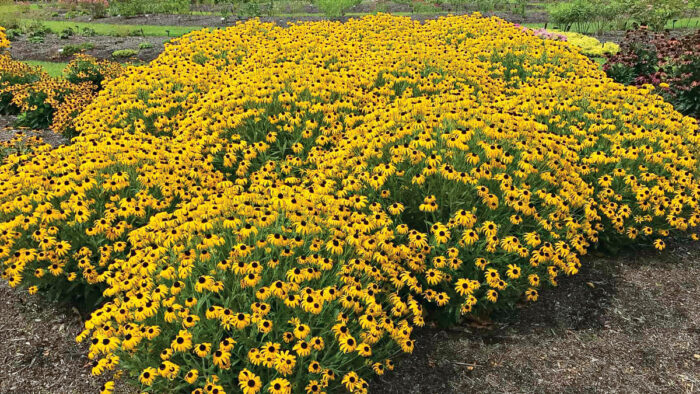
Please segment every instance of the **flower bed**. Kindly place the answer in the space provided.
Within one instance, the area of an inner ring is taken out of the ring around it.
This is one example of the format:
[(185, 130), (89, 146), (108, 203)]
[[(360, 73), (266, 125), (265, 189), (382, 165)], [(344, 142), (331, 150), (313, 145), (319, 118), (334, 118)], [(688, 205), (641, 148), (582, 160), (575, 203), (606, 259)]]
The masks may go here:
[(77, 340), (90, 342), (95, 375), (112, 371), (151, 392), (321, 392), (342, 387), (352, 392), (366, 392), (371, 376), (392, 369), (391, 358), (413, 349), (412, 330), (428, 317), (447, 323), (469, 314), (482, 315), (539, 299), (539, 288), (580, 270), (580, 258), (593, 246), (650, 243), (663, 250), (663, 238), (696, 227), (699, 219), (697, 170), (698, 128), (693, 119), (682, 117), (649, 88), (627, 87), (614, 82), (568, 43), (542, 39), (498, 18), (448, 17), (420, 24), (405, 18), (378, 15), (351, 21), (302, 23), (284, 28), (252, 21), (223, 30), (196, 31), (176, 40), (150, 65), (128, 68), (110, 83), (76, 120), (74, 144), (7, 160), (0, 173), (0, 251), (5, 277), (12, 285), (59, 295), (98, 290), (104, 297)]
[(681, 37), (674, 37), (668, 32), (651, 32), (645, 28), (640, 28), (636, 30), (628, 31), (621, 45), (622, 50), (617, 54), (610, 54), (604, 67), (608, 75), (616, 81), (627, 84), (640, 85), (650, 84), (659, 89), (660, 94), (676, 108), (681, 113), (700, 119), (700, 30)]
[(9, 54), (1, 51), (11, 45), (3, 30), (0, 26), (0, 114), (18, 114), (17, 126), (38, 129), (50, 128), (54, 131), (69, 136), (75, 134), (73, 122), (75, 118), (97, 95), (103, 84), (119, 75), (123, 67), (117, 63), (97, 59), (81, 54), (77, 55), (64, 69), (64, 78), (54, 78), (50, 76), (39, 67), (32, 67), (22, 62), (14, 60)]

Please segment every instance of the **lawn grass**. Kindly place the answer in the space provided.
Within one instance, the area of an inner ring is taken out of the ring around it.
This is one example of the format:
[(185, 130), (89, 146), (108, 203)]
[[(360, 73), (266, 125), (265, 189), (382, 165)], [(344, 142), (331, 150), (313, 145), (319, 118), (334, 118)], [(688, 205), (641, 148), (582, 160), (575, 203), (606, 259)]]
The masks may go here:
[(32, 66), (39, 66), (43, 68), (50, 76), (54, 77), (58, 77), (62, 75), (62, 70), (66, 67), (67, 63), (63, 62), (51, 62), (45, 61), (27, 60), (23, 61), (23, 62)]

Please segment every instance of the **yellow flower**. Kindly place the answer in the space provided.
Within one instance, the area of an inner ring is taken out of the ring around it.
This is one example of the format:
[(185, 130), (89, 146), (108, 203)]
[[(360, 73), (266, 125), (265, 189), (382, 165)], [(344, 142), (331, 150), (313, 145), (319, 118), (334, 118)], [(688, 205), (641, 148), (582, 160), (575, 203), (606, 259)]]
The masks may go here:
[(273, 394), (290, 394), (292, 389), (289, 381), (283, 378), (277, 378), (273, 380), (268, 384), (268, 393)]
[(656, 239), (655, 241), (654, 239), (654, 247), (658, 250), (663, 250), (665, 247), (665, 243), (664, 241), (660, 239)]
[(139, 381), (144, 385), (149, 386), (152, 384), (156, 377), (156, 373), (157, 373), (156, 369), (152, 367), (147, 367), (147, 368), (143, 370), (139, 377)]

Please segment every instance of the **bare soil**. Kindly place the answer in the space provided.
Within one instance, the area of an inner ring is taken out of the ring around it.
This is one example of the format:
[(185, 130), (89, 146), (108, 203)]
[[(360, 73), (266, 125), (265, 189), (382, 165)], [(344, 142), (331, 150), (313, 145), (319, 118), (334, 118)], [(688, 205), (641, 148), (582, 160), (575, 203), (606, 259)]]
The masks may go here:
[(496, 317), (488, 328), (483, 328), (481, 324), (471, 324), (448, 331), (428, 328), (418, 333), (415, 353), (399, 362), (395, 372), (372, 385), (373, 392), (387, 394), (422, 393), (466, 393), (470, 392), (519, 393), (700, 393), (700, 243), (694, 242), (685, 244), (677, 243), (661, 253), (650, 250), (633, 253), (629, 252), (617, 257), (592, 257), (579, 274), (561, 281), (560, 286), (543, 292), (540, 301), (507, 316)]
[[(66, 45), (77, 45), (85, 43), (92, 43), (95, 48), (82, 52), (101, 59), (107, 59), (117, 61), (132, 61), (136, 60), (146, 62), (153, 60), (164, 50), (164, 43), (170, 39), (166, 37), (128, 37), (96, 36), (92, 37), (74, 36), (61, 40), (56, 34), (47, 34), (43, 43), (30, 43), (25, 35), (12, 42), (10, 50), (11, 56), (16, 60), (68, 61), (72, 58), (61, 51)], [(138, 51), (138, 55), (133, 58), (122, 58), (116, 59), (111, 55), (115, 50), (133, 49)], [(152, 48), (138, 50), (141, 43), (151, 44)]]

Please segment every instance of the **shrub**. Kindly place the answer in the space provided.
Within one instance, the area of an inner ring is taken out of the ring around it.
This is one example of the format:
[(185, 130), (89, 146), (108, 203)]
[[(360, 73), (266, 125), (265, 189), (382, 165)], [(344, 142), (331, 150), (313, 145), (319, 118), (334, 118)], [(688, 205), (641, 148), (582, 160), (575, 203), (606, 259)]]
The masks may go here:
[[(99, 61), (89, 56), (79, 55), (64, 69), (65, 78), (52, 78), (38, 67), (34, 68), (14, 60), (8, 54), (0, 54), (0, 113), (19, 114), (16, 125), (37, 129), (44, 129), (48, 127), (69, 137), (74, 134), (73, 123), (77, 115), (91, 102), (107, 80), (115, 78), (123, 71), (121, 65), (107, 61)], [(2, 31), (0, 31), (0, 44), (2, 44)]]
[(601, 32), (608, 29), (618, 29), (624, 20), (625, 21), (628, 15), (626, 14), (627, 6), (624, 0), (575, 0), (568, 2), (559, 2), (550, 4), (547, 9), (550, 15), (551, 22), (552, 22), (561, 29), (567, 31), (574, 28), (579, 32), (587, 32), (593, 28), (596, 32)]
[(80, 34), (85, 37), (93, 37), (97, 35), (96, 31), (95, 30), (91, 28), (86, 26), (81, 29), (81, 33)]
[(133, 49), (125, 49), (121, 50), (117, 50), (112, 53), (112, 56), (116, 58), (125, 58), (132, 57), (138, 55), (138, 51)]
[(549, 15), (553, 23), (557, 24), (561, 28), (567, 32), (572, 26), (576, 25), (579, 31), (585, 31), (588, 24), (596, 18), (596, 7), (592, 2), (585, 0), (576, 0), (569, 2), (560, 2), (551, 4), (548, 8)]
[(5, 33), (6, 33), (6, 35), (7, 39), (11, 41), (16, 39), (17, 37), (21, 36), (22, 32), (21, 29), (7, 29)]
[(77, 118), (74, 144), (20, 158), (0, 168), (0, 228), (7, 235), (0, 246), (4, 278), (13, 286), (25, 286), (30, 292), (90, 288), (101, 290), (106, 302), (91, 314), (78, 341), (89, 341), (94, 375), (113, 370), (150, 392), (332, 392), (341, 387), (353, 392), (367, 392), (367, 379), (391, 369), (391, 357), (413, 350), (412, 330), (424, 324), (426, 308), (432, 318), (449, 322), (470, 314), (482, 315), (538, 300), (540, 288), (579, 271), (582, 257), (594, 244), (652, 244), (663, 250), (663, 238), (695, 228), (700, 221), (696, 121), (679, 114), (649, 89), (618, 85), (567, 43), (542, 39), (498, 18), (448, 17), (417, 24), (408, 18), (379, 15), (346, 22), (303, 23), (284, 28), (252, 21), (222, 30), (193, 32), (168, 44), (158, 59), (145, 66), (128, 68)]
[(80, 9), (85, 10), (91, 17), (96, 18), (102, 18), (106, 16), (109, 5), (108, 0), (61, 0), (61, 3), (76, 6)]
[(139, 50), (142, 50), (149, 49), (153, 48), (153, 44), (152, 44), (148, 42), (143, 42), (139, 44)]
[(31, 21), (24, 22), (22, 26), (22, 30), (24, 34), (31, 38), (39, 37), (43, 38), (47, 34), (51, 32), (51, 30), (41, 22), (34, 20), (29, 20)]
[(63, 39), (67, 39), (73, 36), (75, 32), (74, 31), (72, 28), (69, 27), (62, 30), (58, 33), (58, 38)]
[[(60, 105), (65, 101), (66, 97), (76, 91), (76, 87), (68, 82), (62, 80), (50, 78), (46, 78), (33, 83), (21, 85), (15, 85), (4, 90), (12, 94), (12, 103), (21, 109), (16, 124), (21, 127), (28, 127), (34, 129), (46, 129), (51, 125), (54, 114)], [(89, 90), (87, 87), (79, 87), (79, 95), (87, 94)]]
[(677, 110), (685, 114), (700, 118), (700, 64), (700, 32), (691, 33), (681, 38), (672, 37), (668, 32), (653, 33), (644, 27), (627, 33), (620, 47), (620, 51), (617, 55), (609, 56), (604, 69), (610, 77), (619, 82), (627, 84), (642, 85), (649, 84), (654, 85), (665, 99), (672, 103)]
[(266, 15), (272, 15), (273, 11), (273, 2), (268, 0), (243, 0), (241, 1), (235, 1), (235, 5), (236, 13), (239, 17), (258, 17)]
[(142, 0), (115, 0), (110, 2), (109, 9), (112, 14), (128, 17), (145, 14), (162, 13), (171, 13), (178, 14), (188, 12), (190, 8), (190, 0), (160, 0), (156, 1)]
[(80, 84), (85, 82), (89, 82), (96, 86), (98, 89), (102, 88), (105, 81), (114, 79), (123, 71), (123, 67), (118, 63), (112, 62), (105, 60), (99, 60), (91, 56), (83, 55), (77, 55), (66, 67), (63, 72), (65, 79), (74, 84)]
[(688, 0), (624, 0), (625, 8), (626, 13), (634, 20), (655, 30), (662, 30), (667, 22), (682, 15), (684, 11), (688, 9)]
[(16, 61), (11, 58), (9, 54), (1, 53), (0, 56), (0, 114), (15, 114), (19, 113), (19, 108), (12, 101), (13, 96), (12, 92), (5, 90), (9, 87), (20, 84), (27, 84), (35, 82), (44, 77), (44, 73), (38, 68), (32, 67), (25, 63)]
[(94, 49), (94, 44), (89, 42), (85, 42), (78, 44), (70, 44), (64, 45), (61, 49), (61, 54), (65, 56), (72, 56), (75, 54), (83, 52), (89, 50)]
[(314, 4), (325, 15), (329, 17), (339, 17), (344, 16), (347, 11), (351, 8), (361, 3), (361, 0), (314, 0)]

